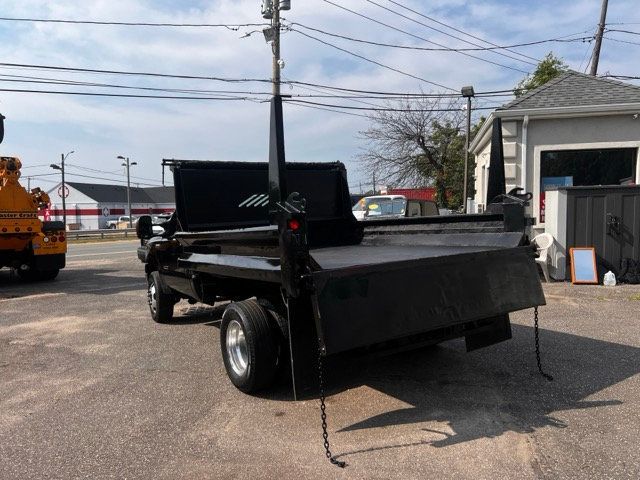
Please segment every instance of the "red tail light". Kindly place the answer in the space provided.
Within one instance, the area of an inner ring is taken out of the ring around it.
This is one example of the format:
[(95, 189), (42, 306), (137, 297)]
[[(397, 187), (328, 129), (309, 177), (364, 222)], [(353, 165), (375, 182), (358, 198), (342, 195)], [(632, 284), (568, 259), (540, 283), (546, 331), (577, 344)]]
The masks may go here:
[(65, 236), (61, 235), (58, 238), (58, 239), (60, 242), (64, 242), (65, 240)]
[(57, 241), (57, 237), (55, 236), (51, 236), (50, 238), (51, 242), (55, 242)]
[(290, 219), (288, 222), (288, 228), (291, 230), (295, 231), (299, 229), (300, 227), (301, 226), (299, 221), (295, 219)]

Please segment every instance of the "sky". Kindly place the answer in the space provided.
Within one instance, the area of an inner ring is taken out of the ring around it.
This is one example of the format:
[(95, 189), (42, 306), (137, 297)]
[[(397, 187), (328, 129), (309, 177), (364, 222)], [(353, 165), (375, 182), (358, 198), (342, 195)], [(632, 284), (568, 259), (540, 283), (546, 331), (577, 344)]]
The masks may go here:
[[(25, 175), (48, 175), (31, 180), (48, 190), (58, 178), (48, 164), (60, 161), (60, 154), (75, 151), (67, 157), (68, 181), (122, 183), (125, 177), (119, 154), (138, 163), (131, 169), (134, 185), (160, 185), (162, 158), (255, 161), (268, 159), (269, 103), (264, 102), (271, 87), (267, 82), (233, 83), (204, 80), (80, 73), (1, 65), (8, 63), (229, 78), (269, 79), (271, 75), (271, 50), (261, 33), (262, 27), (221, 28), (112, 26), (0, 21), (0, 89), (15, 89), (171, 95), (167, 92), (18, 82), (18, 76), (134, 87), (253, 92), (248, 100), (189, 100), (117, 98), (26, 93), (0, 91), (0, 111), (5, 117), (5, 138), (0, 153), (22, 158)], [(293, 30), (282, 33), (283, 79), (352, 89), (415, 93), (459, 92), (462, 86), (473, 85), (476, 92), (511, 89), (549, 50), (560, 56), (574, 70), (585, 71), (594, 43), (580, 41), (545, 43), (501, 52), (513, 58), (487, 51), (467, 52), (486, 61), (450, 51), (409, 50), (369, 45), (325, 35), (306, 28), (382, 43), (427, 48), (437, 43), (449, 48), (488, 46), (484, 39), (501, 46), (558, 38), (573, 39), (593, 35), (599, 19), (601, 0), (548, 1), (380, 0), (291, 0), (292, 10), (283, 13), (284, 23), (335, 46), (327, 45)], [(57, 0), (0, 1), (0, 17), (133, 22), (241, 24), (262, 22), (259, 0)], [(360, 110), (327, 111), (288, 103), (284, 107), (287, 161), (343, 161), (347, 166), (351, 190), (367, 189), (368, 175), (356, 156), (367, 146), (359, 134), (371, 123)], [(640, 34), (607, 31), (603, 44), (598, 74), (640, 76)], [(608, 28), (640, 33), (640, 15), (635, 0), (609, 1)], [(314, 87), (283, 85), (283, 94), (300, 95), (334, 93)], [(308, 98), (305, 100), (367, 108), (360, 99)], [(475, 101), (474, 107), (492, 108), (509, 100), (506, 96)], [(433, 19), (428, 19), (401, 7), (405, 6)], [(491, 110), (475, 110), (473, 115), (486, 114)]]

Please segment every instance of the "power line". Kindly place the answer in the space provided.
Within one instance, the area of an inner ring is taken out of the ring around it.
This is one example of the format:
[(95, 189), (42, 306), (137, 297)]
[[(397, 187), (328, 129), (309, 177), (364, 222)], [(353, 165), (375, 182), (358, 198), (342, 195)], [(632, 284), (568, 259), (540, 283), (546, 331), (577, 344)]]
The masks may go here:
[[(378, 24), (399, 32), (440, 47), (447, 48), (445, 45), (432, 41), (426, 38), (422, 37), (380, 21), (373, 18), (350, 9), (341, 5), (336, 4), (330, 0), (321, 0), (332, 5)], [(495, 62), (464, 52), (458, 52), (454, 49), (449, 48), (449, 50), (481, 61), (513, 70), (521, 73), (528, 74), (529, 72), (520, 69)], [(391, 10), (392, 12), (402, 16), (403, 15)], [(405, 17), (411, 20), (410, 17)], [(387, 7), (380, 7), (383, 8)]]
[[(67, 67), (35, 64), (5, 63), (0, 62), (0, 68), (17, 69), (36, 69), (45, 70), (64, 71), (72, 73), (84, 73), (107, 74), (130, 76), (146, 76), (164, 78), (187, 79), (218, 81), (234, 83), (239, 82), (250, 82), (271, 83), (270, 79), (240, 78), (228, 78), (188, 75), (167, 74), (154, 72), (120, 71), (110, 70), (105, 70), (89, 68)], [(282, 83), (292, 85), (299, 85), (324, 88), (336, 91), (377, 95), (394, 95), (402, 97), (432, 97), (459, 96), (459, 93), (451, 93), (439, 92), (426, 94), (422, 93), (396, 92), (355, 89), (315, 83), (294, 80), (290, 80)], [(262, 95), (264, 92), (235, 92), (219, 91), (226, 93), (245, 93), (251, 95)], [(477, 95), (488, 93), (497, 93), (510, 92), (511, 89), (488, 92), (478, 92)], [(458, 90), (446, 86), (435, 84), (454, 92)], [(44, 77), (24, 77), (27, 78), (40, 79)], [(214, 93), (217, 91), (210, 91), (208, 92)]]
[(270, 92), (229, 91), (225, 90), (206, 90), (186, 89), (164, 88), (136, 86), (78, 81), (45, 77), (39, 77), (16, 75), (0, 74), (0, 82), (30, 83), (41, 84), (68, 85), (120, 89), (127, 89), (149, 91), (156, 91), (174, 93), (209, 95), (241, 94), (256, 95), (270, 95)]
[[(126, 183), (126, 180), (122, 180), (112, 179), (94, 176), (87, 175), (71, 172), (65, 172), (65, 176), (71, 176), (76, 177), (93, 179), (123, 183)], [(28, 175), (28, 177), (33, 178), (38, 178), (59, 175), (59, 173), (49, 173), (45, 174)], [(158, 180), (158, 183), (154, 184), (139, 182), (134, 182), (141, 185), (153, 187), (162, 186)]]
[(640, 32), (632, 31), (628, 30), (616, 29), (608, 29), (604, 32), (616, 32), (634, 35), (640, 35)]
[(56, 66), (32, 64), (6, 63), (0, 63), (0, 66), (16, 68), (22, 68), (37, 69), (89, 73), (140, 76), (144, 76), (168, 78), (185, 79), (206, 80), (233, 83), (254, 82), (267, 83), (271, 84), (272, 80), (268, 79), (246, 78), (231, 78), (204, 76), (189, 75), (156, 73), (150, 72), (123, 71), (115, 70), (108, 70), (85, 68)]
[[(542, 44), (546, 43), (555, 42), (569, 43), (571, 42), (592, 40), (594, 37), (581, 37), (570, 39), (555, 38), (510, 45), (506, 46), (485, 47), (465, 48), (438, 48), (411, 46), (385, 43), (366, 40), (329, 32), (313, 27), (308, 26), (297, 22), (290, 22), (291, 25), (294, 25), (329, 36), (343, 39), (355, 42), (378, 46), (402, 49), (424, 51), (454, 51), (458, 52), (477, 51), (489, 51)], [(298, 31), (292, 28), (290, 30)]]
[(432, 85), (454, 91), (455, 89), (423, 78), (390, 66), (345, 49), (298, 30), (292, 30), (297, 33), (338, 50), (376, 65), (387, 69)]
[(636, 80), (640, 79), (640, 76), (617, 75), (608, 74), (604, 75), (601, 75), (601, 77), (606, 78), (611, 78), (623, 80)]
[[(368, 2), (396, 15), (420, 25), (447, 36), (473, 46), (477, 47), (481, 47), (481, 45), (448, 33), (442, 30), (414, 19), (382, 5), (372, 0), (365, 0)], [(531, 61), (509, 55), (498, 51), (493, 52), (494, 53), (510, 59), (518, 61), (531, 65), (537, 65), (538, 61), (537, 59), (533, 64)], [(402, 8), (405, 8), (415, 13), (415, 11), (409, 9), (400, 4), (395, 3)], [(460, 53), (460, 49), (451, 49)], [(505, 65), (501, 65), (504, 67), (510, 68)]]
[(236, 31), (241, 27), (247, 27), (266, 26), (269, 24), (263, 23), (235, 23), (219, 24), (197, 23), (164, 23), (142, 22), (105, 21), (79, 20), (53, 19), (28, 18), (0, 17), (0, 21), (15, 22), (49, 23), (68, 24), (106, 25), (116, 26), (157, 27), (178, 27), (215, 28), (219, 27), (231, 30)]
[[(467, 36), (496, 47), (497, 45), (489, 41), (478, 36), (474, 35), (431, 17), (410, 8), (398, 2), (393, 0), (388, 1), (402, 8), (418, 15), (435, 23)], [(536, 63), (540, 62), (540, 59), (526, 55), (516, 51), (506, 50), (517, 55), (527, 58), (536, 62)]]
[[(349, 106), (344, 105), (328, 104), (324, 103), (293, 99), (285, 99), (282, 100), (288, 103), (293, 102), (303, 104), (336, 108), (353, 110), (374, 111), (403, 112), (411, 111), (412, 112), (457, 112), (462, 110), (449, 108), (443, 109), (422, 109), (392, 108), (376, 108)], [(473, 110), (493, 110), (495, 107), (478, 107)]]
[(295, 101), (286, 102), (293, 106), (303, 107), (318, 110), (326, 111), (334, 113), (338, 113), (347, 115), (360, 117), (365, 118), (369, 118), (367, 115), (350, 112), (343, 111), (330, 108), (310, 105), (299, 103)]
[[(184, 100), (237, 101), (250, 100), (249, 97), (209, 97), (187, 96), (140, 95), (136, 94), (126, 94), (104, 93), (70, 91), (44, 90), (14, 89), (0, 88), (1, 92), (24, 93), (49, 94), (64, 95), (87, 96), (126, 98), (161, 99)], [(250, 99), (253, 100), (259, 100), (257, 99)]]
[[(271, 92), (240, 91), (220, 90), (201, 90), (135, 86), (118, 84), (86, 82), (55, 78), (0, 74), (0, 82), (64, 85), (136, 90), (168, 92), (173, 93), (198, 94), (230, 96), (235, 99), (234, 95), (242, 94), (249, 95), (259, 95), (270, 96)], [(385, 94), (381, 91), (379, 95), (369, 95), (365, 94), (351, 95), (339, 95), (335, 94), (315, 95), (310, 95), (290, 94), (294, 97), (323, 98), (330, 97), (349, 99), (347, 98), (394, 99), (403, 94)], [(458, 97), (458, 94), (415, 94), (419, 96), (438, 98), (445, 96)], [(492, 96), (505, 96), (505, 94), (499, 93), (491, 93), (485, 94), (479, 93), (475, 96), (487, 97)]]
[[(96, 169), (66, 163), (66, 165), (77, 169), (104, 174), (104, 175), (115, 176), (119, 177), (121, 175), (116, 171), (110, 171), (112, 172)], [(134, 179), (151, 181), (152, 182), (157, 182), (159, 185), (161, 182), (161, 180), (138, 176), (131, 175), (130, 178)]]
[(635, 45), (640, 45), (640, 42), (636, 42), (623, 40), (614, 38), (608, 36), (604, 36), (605, 39), (620, 43)]

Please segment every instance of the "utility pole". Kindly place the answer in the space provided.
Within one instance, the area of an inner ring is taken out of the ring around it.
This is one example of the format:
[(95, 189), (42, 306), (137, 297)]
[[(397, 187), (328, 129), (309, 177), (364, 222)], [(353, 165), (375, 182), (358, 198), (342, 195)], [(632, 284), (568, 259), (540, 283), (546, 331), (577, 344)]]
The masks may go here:
[(604, 31), (606, 23), (606, 17), (608, 5), (608, 0), (603, 0), (601, 8), (600, 21), (598, 25), (598, 30), (596, 35), (592, 62), (591, 66), (590, 75), (595, 76), (597, 75), (597, 72), (601, 48)]
[(290, 0), (263, 0), (262, 5), (262, 16), (266, 19), (271, 19), (271, 27), (264, 29), (263, 33), (267, 42), (271, 42), (273, 55), (272, 64), (272, 92), (274, 97), (279, 97), (281, 92), (280, 86), (281, 80), (281, 71), (284, 63), (280, 57), (280, 31), (281, 27), (280, 20), (280, 11), (290, 10), (291, 6)]
[(66, 194), (65, 170), (65, 160), (69, 155), (74, 153), (74, 151), (71, 151), (66, 154), (61, 154), (61, 165), (51, 164), (50, 167), (56, 170), (61, 170), (61, 181), (62, 179), (60, 194), (61, 192), (63, 215), (63, 223), (66, 231), (67, 220), (66, 215), (66, 200), (67, 192)]
[(376, 176), (374, 171), (372, 174), (372, 181), (373, 191), (373, 195), (376, 195)]
[(273, 11), (272, 26), (275, 35), (272, 47), (273, 51), (272, 66), (273, 96), (280, 96), (281, 91), (280, 86), (281, 76), (280, 45), (280, 8), (279, 1), (275, 0), (273, 4)]
[(27, 186), (28, 188), (27, 189), (29, 193), (31, 190), (31, 178), (29, 175), (27, 178)]
[(471, 121), (471, 98), (473, 98), (475, 94), (473, 86), (466, 86), (461, 89), (462, 96), (467, 99), (467, 114), (465, 142), (464, 163), (463, 193), (463, 212), (468, 213), (467, 205), (468, 185), (468, 163), (470, 139)]
[(127, 200), (128, 210), (129, 224), (129, 228), (133, 228), (133, 224), (131, 204), (131, 194), (130, 189), (131, 191), (130, 178), (130, 167), (137, 164), (137, 162), (130, 162), (129, 157), (119, 156), (117, 158), (125, 161), (121, 165), (126, 167), (127, 181)]

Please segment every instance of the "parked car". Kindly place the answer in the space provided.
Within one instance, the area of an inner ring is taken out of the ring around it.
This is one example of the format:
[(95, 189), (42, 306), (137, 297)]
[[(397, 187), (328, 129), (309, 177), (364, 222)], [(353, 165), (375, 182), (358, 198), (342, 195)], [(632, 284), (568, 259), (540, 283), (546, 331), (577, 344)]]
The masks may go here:
[(402, 195), (380, 195), (362, 198), (357, 204), (353, 206), (352, 211), (357, 220), (367, 220), (385, 218), (414, 217), (432, 216), (440, 214), (435, 202), (428, 200), (418, 200), (408, 199)]
[[(114, 220), (109, 220), (106, 224), (106, 228), (111, 229), (121, 229), (129, 227), (129, 216), (121, 216)], [(132, 223), (135, 225), (137, 218), (134, 217)]]

